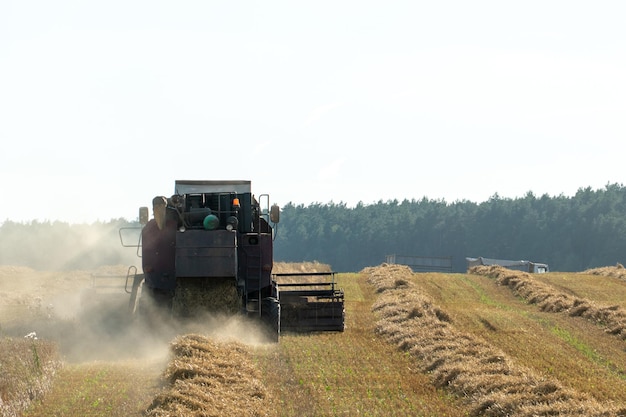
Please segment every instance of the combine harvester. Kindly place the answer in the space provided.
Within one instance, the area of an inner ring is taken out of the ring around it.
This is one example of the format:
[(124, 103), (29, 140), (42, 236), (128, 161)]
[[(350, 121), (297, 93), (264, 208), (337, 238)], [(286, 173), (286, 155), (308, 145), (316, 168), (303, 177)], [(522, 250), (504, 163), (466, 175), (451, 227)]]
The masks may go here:
[(134, 314), (143, 304), (152, 303), (169, 310), (177, 317), (198, 316), (203, 313), (242, 314), (249, 317), (257, 317), (268, 326), (276, 341), (281, 332), (344, 331), (344, 292), (336, 287), (334, 272), (273, 274), (273, 245), (276, 225), (279, 221), (280, 211), (277, 205), (270, 206), (268, 194), (260, 194), (258, 201), (251, 192), (251, 181), (200, 181), (178, 180), (175, 184), (175, 193), (169, 198), (158, 196), (153, 199), (153, 219), (149, 219), (148, 207), (140, 207), (141, 236), (138, 243), (125, 244), (124, 232), (129, 228), (120, 229), (121, 245), (137, 247), (137, 254), (142, 258), (142, 274), (133, 266), (128, 269), (125, 290), (130, 294), (129, 309)]

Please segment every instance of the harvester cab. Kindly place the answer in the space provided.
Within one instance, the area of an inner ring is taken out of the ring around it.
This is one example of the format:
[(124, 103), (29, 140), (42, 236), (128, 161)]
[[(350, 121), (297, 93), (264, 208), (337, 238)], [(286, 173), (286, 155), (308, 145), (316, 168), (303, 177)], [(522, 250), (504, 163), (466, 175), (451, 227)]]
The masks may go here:
[(279, 221), (280, 211), (278, 205), (270, 205), (269, 195), (261, 194), (258, 199), (252, 194), (250, 181), (217, 181), (177, 180), (175, 184), (175, 193), (169, 198), (158, 196), (153, 199), (153, 219), (149, 218), (148, 207), (141, 207), (139, 213), (141, 232), (139, 242), (135, 245), (125, 244), (121, 230), (120, 237), (123, 246), (135, 246), (142, 261), (141, 273), (131, 267), (126, 278), (126, 291), (130, 293), (129, 310), (133, 313), (147, 303), (165, 308), (177, 317), (195, 316), (205, 313), (239, 313), (260, 318), (277, 338), (281, 331), (344, 330), (344, 292), (335, 286), (334, 273), (310, 274), (273, 274), (273, 244), (276, 225)]

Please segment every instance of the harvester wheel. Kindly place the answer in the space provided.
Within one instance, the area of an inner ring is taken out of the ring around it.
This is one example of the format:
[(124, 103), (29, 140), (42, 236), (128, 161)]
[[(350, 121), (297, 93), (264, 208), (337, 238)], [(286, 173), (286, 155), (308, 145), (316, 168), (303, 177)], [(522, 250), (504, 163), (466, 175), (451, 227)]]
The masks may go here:
[(262, 300), (261, 319), (268, 328), (269, 336), (273, 341), (278, 342), (280, 333), (280, 305), (278, 300), (274, 297), (267, 297)]

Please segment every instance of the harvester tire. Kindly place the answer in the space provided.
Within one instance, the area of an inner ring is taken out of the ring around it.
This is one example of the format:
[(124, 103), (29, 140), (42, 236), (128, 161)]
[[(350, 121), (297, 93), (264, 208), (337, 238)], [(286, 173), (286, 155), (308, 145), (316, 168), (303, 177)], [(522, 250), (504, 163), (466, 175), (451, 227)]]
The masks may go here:
[(264, 323), (268, 329), (269, 335), (271, 340), (277, 343), (279, 338), (280, 332), (280, 305), (278, 300), (274, 297), (267, 297), (262, 300), (261, 313), (261, 319)]

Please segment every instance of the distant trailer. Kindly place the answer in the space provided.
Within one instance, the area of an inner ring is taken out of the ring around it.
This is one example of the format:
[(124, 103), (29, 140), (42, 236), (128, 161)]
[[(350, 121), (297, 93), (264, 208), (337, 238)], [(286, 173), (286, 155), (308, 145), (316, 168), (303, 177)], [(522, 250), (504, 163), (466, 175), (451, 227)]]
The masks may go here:
[(452, 257), (435, 257), (413, 256), (409, 256), (392, 254), (386, 256), (386, 263), (391, 264), (399, 264), (408, 266), (415, 272), (452, 272)]
[(475, 266), (486, 265), (486, 266), (497, 265), (510, 269), (523, 271), (531, 273), (545, 273), (549, 272), (549, 264), (533, 262), (525, 260), (521, 260), (517, 261), (496, 259), (480, 257), (476, 258), (466, 257), (468, 269)]

